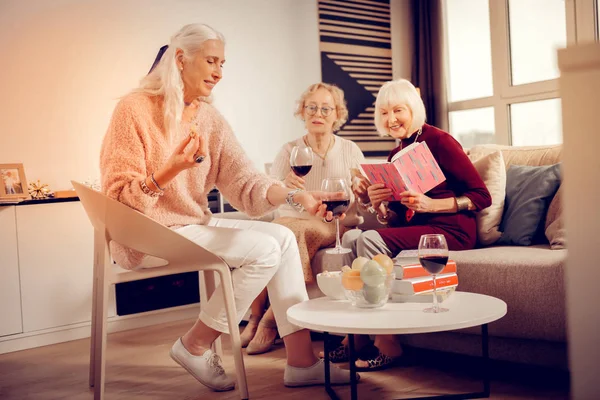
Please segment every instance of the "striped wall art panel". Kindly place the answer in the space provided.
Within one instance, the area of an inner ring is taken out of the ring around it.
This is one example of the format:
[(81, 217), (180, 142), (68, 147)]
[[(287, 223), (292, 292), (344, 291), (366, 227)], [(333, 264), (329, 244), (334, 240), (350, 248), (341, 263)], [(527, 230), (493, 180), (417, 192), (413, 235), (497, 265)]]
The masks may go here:
[(349, 112), (348, 121), (337, 134), (343, 137), (355, 141), (366, 155), (386, 155), (396, 144), (392, 138), (378, 136), (374, 124), (374, 105), (377, 93), (383, 83), (392, 79), (392, 62), (390, 16), (390, 7), (389, 0), (318, 0), (322, 81), (336, 85), (344, 90)]

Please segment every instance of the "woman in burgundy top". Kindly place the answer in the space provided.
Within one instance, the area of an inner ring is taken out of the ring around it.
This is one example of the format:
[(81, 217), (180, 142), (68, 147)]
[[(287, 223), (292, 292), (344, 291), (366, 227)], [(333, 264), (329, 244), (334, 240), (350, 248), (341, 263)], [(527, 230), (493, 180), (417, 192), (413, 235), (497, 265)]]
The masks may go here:
[[(415, 142), (426, 142), (447, 180), (425, 194), (409, 191), (401, 193), (401, 201), (387, 201), (393, 192), (382, 184), (371, 185), (365, 180), (356, 181), (353, 189), (363, 206), (377, 213), (377, 218), (384, 228), (362, 232), (355, 230), (347, 232), (344, 237), (345, 246), (352, 248), (354, 255), (370, 258), (381, 253), (394, 258), (402, 249), (416, 249), (422, 234), (444, 234), (450, 250), (473, 249), (477, 241), (475, 212), (491, 206), (491, 196), (484, 183), (460, 145), (450, 134), (425, 123), (425, 107), (414, 86), (406, 80), (401, 79), (385, 83), (379, 91), (375, 107), (375, 124), (380, 134), (385, 136), (389, 135), (401, 141), (400, 145), (389, 154), (388, 161), (401, 149)], [(379, 351), (365, 361), (357, 360), (357, 367), (364, 369), (380, 368), (390, 364), (401, 355), (402, 350), (393, 336), (377, 336), (375, 346)], [(331, 353), (335, 360), (343, 359), (347, 353), (343, 345)], [(368, 343), (368, 339), (364, 338), (357, 345)]]

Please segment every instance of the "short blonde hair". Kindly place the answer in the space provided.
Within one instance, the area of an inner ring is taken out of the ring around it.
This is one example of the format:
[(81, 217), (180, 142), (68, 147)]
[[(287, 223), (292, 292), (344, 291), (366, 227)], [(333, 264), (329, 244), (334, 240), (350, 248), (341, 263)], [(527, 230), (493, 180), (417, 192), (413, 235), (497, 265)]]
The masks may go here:
[(410, 133), (414, 132), (423, 126), (426, 120), (426, 113), (424, 104), (418, 92), (412, 83), (405, 79), (400, 79), (386, 82), (380, 89), (378, 93), (375, 105), (375, 112), (374, 119), (376, 128), (381, 136), (387, 136), (388, 134), (385, 128), (384, 122), (381, 117), (380, 109), (383, 107), (388, 107), (400, 104), (404, 104), (410, 108), (412, 115), (412, 124), (410, 129)]
[(348, 116), (348, 111), (343, 91), (335, 85), (321, 82), (309, 86), (302, 94), (300, 98), (297, 102), (294, 114), (297, 117), (304, 120), (304, 110), (306, 98), (320, 89), (324, 89), (329, 91), (334, 101), (337, 115), (337, 118), (332, 127), (334, 132), (338, 131), (347, 120)]

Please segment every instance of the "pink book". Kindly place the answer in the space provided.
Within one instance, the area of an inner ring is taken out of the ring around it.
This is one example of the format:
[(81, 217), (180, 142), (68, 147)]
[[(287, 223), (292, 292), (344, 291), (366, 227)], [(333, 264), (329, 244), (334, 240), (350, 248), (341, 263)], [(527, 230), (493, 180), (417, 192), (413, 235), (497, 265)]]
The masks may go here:
[(391, 162), (380, 164), (361, 164), (362, 171), (372, 184), (381, 183), (393, 191), (392, 200), (398, 201), (400, 198), (399, 194), (405, 191), (410, 190), (420, 193), (426, 193), (441, 183), (446, 179), (439, 166), (425, 142), (416, 142), (398, 152), (394, 157)]

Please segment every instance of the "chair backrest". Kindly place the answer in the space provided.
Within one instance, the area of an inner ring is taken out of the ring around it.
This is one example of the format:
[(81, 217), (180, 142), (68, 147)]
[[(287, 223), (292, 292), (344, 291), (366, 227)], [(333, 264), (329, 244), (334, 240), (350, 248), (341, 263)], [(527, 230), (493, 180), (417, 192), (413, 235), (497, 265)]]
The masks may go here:
[(185, 263), (190, 261), (190, 257), (195, 257), (205, 263), (223, 263), (222, 259), (181, 235), (141, 213), (109, 197), (102, 193), (75, 181), (71, 181), (92, 224), (97, 232), (104, 234), (107, 244), (112, 240), (131, 249), (166, 260), (170, 263)]
[(264, 166), (265, 173), (266, 175), (270, 175), (272, 164), (272, 163), (268, 162), (270, 163), (265, 163)]

